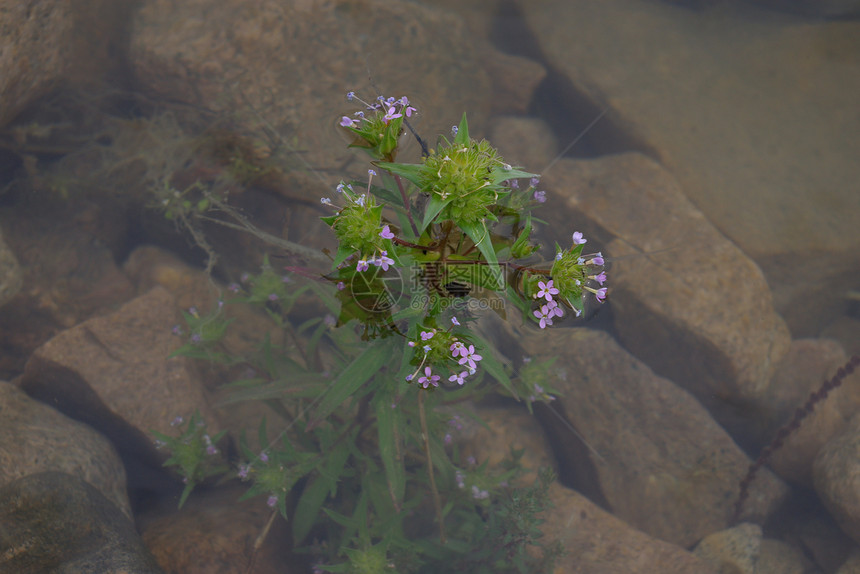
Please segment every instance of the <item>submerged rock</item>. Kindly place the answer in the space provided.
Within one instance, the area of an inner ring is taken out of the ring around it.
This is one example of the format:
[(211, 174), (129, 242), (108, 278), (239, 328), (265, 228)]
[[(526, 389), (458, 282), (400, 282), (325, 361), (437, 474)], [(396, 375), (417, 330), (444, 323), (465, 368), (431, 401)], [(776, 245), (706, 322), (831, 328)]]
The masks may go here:
[(543, 513), (544, 523), (539, 527), (546, 535), (542, 543), (559, 540), (568, 553), (558, 563), (553, 572), (579, 574), (718, 574), (717, 569), (680, 547), (651, 537), (605, 511), (577, 492), (554, 483), (550, 488), (551, 508)]
[(41, 574), (47, 572), (67, 574), (105, 573), (146, 574), (162, 574), (161, 570), (138, 536), (133, 523), (96, 488), (78, 477), (58, 472), (46, 472), (22, 478), (0, 489), (0, 567), (0, 571), (18, 574)]
[[(559, 329), (542, 337), (525, 341), (525, 350), (536, 360), (546, 357), (558, 357), (552, 368), (561, 380), (556, 382), (560, 397), (551, 405), (568, 419), (588, 446), (589, 463), (596, 469), (600, 489), (610, 512), (653, 537), (687, 547), (708, 534), (726, 528), (731, 521), (734, 501), (750, 460), (694, 397), (673, 383), (656, 375), (603, 332), (580, 329)], [(753, 484), (744, 514), (762, 520), (772, 513), (787, 494), (787, 487), (766, 470)], [(566, 464), (575, 465), (582, 449), (571, 450), (572, 438), (556, 447), (560, 458), (573, 458)], [(558, 425), (556, 417), (547, 417), (543, 421), (568, 437), (571, 433)]]
[(218, 432), (217, 420), (208, 405), (204, 389), (189, 359), (183, 357), (169, 358), (170, 354), (180, 343), (170, 330), (176, 321), (176, 302), (163, 287), (156, 287), (149, 292), (134, 299), (110, 315), (91, 319), (61, 333), (39, 348), (29, 360), (19, 385), (30, 394), (55, 405), (59, 410), (100, 430), (122, 450), (130, 452), (157, 467), (165, 458), (155, 450), (151, 429), (173, 436), (170, 422), (180, 415), (187, 419), (198, 409), (213, 435)]
[(86, 425), (68, 418), (52, 408), (29, 397), (13, 385), (0, 381), (0, 487), (16, 480), (47, 471), (57, 471), (76, 476), (94, 486), (127, 516), (131, 518), (131, 510), (126, 489), (126, 474), (122, 462), (109, 441)]
[(625, 347), (658, 372), (687, 389), (710, 408), (749, 401), (766, 391), (775, 366), (788, 350), (791, 338), (784, 322), (774, 310), (769, 288), (758, 266), (707, 221), (702, 213), (686, 199), (673, 176), (650, 158), (635, 152), (593, 160), (561, 160), (542, 182), (551, 190), (567, 193), (566, 204), (548, 216), (554, 227), (569, 228), (571, 219), (581, 229), (595, 228), (594, 237), (609, 242), (605, 256), (615, 260), (608, 271), (611, 304), (615, 312), (619, 339)]

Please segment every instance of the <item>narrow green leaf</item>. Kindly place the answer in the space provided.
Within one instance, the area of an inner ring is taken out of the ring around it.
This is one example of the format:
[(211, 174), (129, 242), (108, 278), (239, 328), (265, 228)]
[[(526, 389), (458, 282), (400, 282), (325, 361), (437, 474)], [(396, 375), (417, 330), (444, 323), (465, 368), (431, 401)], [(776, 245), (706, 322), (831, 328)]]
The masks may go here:
[(453, 197), (443, 200), (433, 193), (430, 198), (430, 199), (425, 209), (424, 219), (418, 232), (423, 233), (428, 226), (445, 207), (453, 201)]
[(493, 346), (481, 337), (470, 333), (470, 337), (481, 344), (482, 357), (481, 366), (494, 378), (515, 398), (519, 399), (510, 379), (501, 362), (496, 357), (494, 353)]
[(351, 396), (366, 382), (377, 373), (382, 366), (389, 360), (392, 349), (391, 338), (369, 346), (345, 368), (331, 384), (330, 390), (321, 401), (308, 425), (309, 430), (317, 426), (344, 401)]
[(314, 524), (322, 506), (327, 498), (329, 491), (329, 487), (325, 480), (318, 477), (308, 484), (304, 489), (295, 510), (292, 527), (293, 531), (293, 540), (294, 546), (300, 545)]
[(467, 120), (465, 111), (460, 122), (458, 129), (454, 142), (455, 144), (466, 145), (470, 144), (470, 139)]
[(400, 410), (392, 408), (394, 398), (392, 392), (378, 392), (374, 400), (374, 406), (377, 418), (377, 424), (379, 440), (379, 452), (382, 459), (390, 497), (394, 508), (398, 510), (401, 508), (404, 495), (406, 482), (404, 461), (402, 455), (402, 442), (399, 431), (401, 424)]
[(469, 236), (479, 249), (488, 264), (490, 275), (496, 278), (496, 285), (490, 288), (501, 291), (504, 287), (504, 278), (498, 263), (494, 247), (493, 247), (490, 235), (483, 222), (478, 223), (460, 224), (461, 229)]
[(384, 162), (377, 162), (376, 164), (380, 169), (384, 169), (394, 174), (399, 175), (416, 185), (420, 185), (420, 176), (423, 166), (422, 164), (404, 164)]
[(337, 269), (337, 267), (351, 255), (356, 251), (354, 249), (343, 244), (340, 244), (332, 265), (332, 269)]

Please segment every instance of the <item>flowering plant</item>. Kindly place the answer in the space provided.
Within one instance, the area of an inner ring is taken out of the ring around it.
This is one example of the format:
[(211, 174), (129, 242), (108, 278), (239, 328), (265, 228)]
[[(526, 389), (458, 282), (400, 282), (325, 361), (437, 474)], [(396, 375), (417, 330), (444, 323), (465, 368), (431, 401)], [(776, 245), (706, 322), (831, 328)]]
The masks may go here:
[[(360, 102), (364, 109), (342, 117), (340, 123), (354, 138), (352, 145), (366, 150), (374, 161), (367, 182), (341, 182), (335, 190), (340, 200), (321, 199), (336, 212), (324, 219), (340, 242), (329, 277), (338, 287), (343, 305), (341, 324), (355, 317), (374, 328), (368, 336), (397, 333), (405, 337), (412, 352), (404, 379), (428, 390), (446, 382), (462, 385), (475, 373), (485, 356), (476, 350), (477, 337), (468, 331), (448, 308), (467, 307), (462, 300), (477, 291), (499, 303), (500, 295), (506, 297), (543, 330), (570, 312), (578, 317), (582, 314), (585, 296), (593, 295), (599, 303), (606, 299), (604, 260), (601, 253), (584, 254), (586, 240), (581, 232), (573, 232), (569, 248), (556, 247), (556, 258), (549, 269), (532, 263), (539, 248), (532, 240), (532, 209), (546, 200), (546, 192), (537, 190), (539, 176), (510, 166), (487, 141), (471, 139), (465, 114), (453, 131), (453, 142), (442, 136), (435, 151), (418, 138), (424, 152), (420, 164), (395, 163), (399, 139), (409, 118), (418, 112), (407, 99), (379, 96), (374, 103), (365, 102), (350, 91), (347, 99)], [(404, 309), (395, 307), (404, 293), (392, 293), (389, 280), (406, 271), (410, 274), (414, 288)], [(485, 367), (516, 397), (498, 363), (486, 352)], [(374, 184), (378, 169), (387, 186)], [(520, 180), (529, 181), (521, 189)]]
[[(333, 212), (322, 218), (339, 242), (323, 278), (305, 268), (287, 267), (286, 274), (265, 259), (258, 275), (245, 274), (227, 289), (233, 295), (206, 315), (193, 308), (184, 313), (186, 327), (174, 331), (190, 338), (175, 354), (212, 359), (250, 374), (235, 383), (231, 401), (260, 399), (289, 423), (273, 440), (267, 433), (265, 419), (253, 448), (243, 434), (240, 443), (242, 458), (234, 475), (252, 483), (245, 497), (263, 495), (273, 514), (253, 548), (257, 552), (275, 515), (292, 516), (293, 543), (320, 537), (326, 544), (305, 549), (319, 560), (316, 571), (342, 572), (431, 571), (548, 571), (560, 548), (545, 547), (543, 560), (524, 552), (538, 535), (536, 513), (546, 507), (551, 474), (543, 471), (534, 487), (510, 488), (520, 471), (517, 451), (501, 467), (462, 456), (454, 437), (472, 414), (460, 405), (495, 390), (531, 403), (553, 401), (552, 363), (525, 359), (519, 376), (513, 376), (475, 326), (476, 310), (489, 309), (506, 319), (508, 302), (518, 309), (523, 320), (545, 330), (560, 319), (581, 315), (587, 296), (601, 302), (607, 297), (601, 253), (584, 253), (585, 237), (575, 231), (567, 248), (556, 245), (555, 259), (542, 264), (532, 234), (536, 220), (530, 212), (548, 199), (537, 175), (509, 165), (488, 142), (471, 139), (466, 117), (431, 150), (415, 133), (423, 151), (420, 163), (396, 163), (401, 137), (418, 110), (404, 97), (364, 102), (351, 93), (347, 97), (365, 108), (338, 120), (351, 139), (350, 145), (368, 153), (372, 161), (367, 180), (341, 181), (321, 203)], [(267, 333), (256, 356), (235, 357), (221, 350), (230, 307), (237, 302), (262, 308), (281, 332), (277, 344)], [(313, 292), (326, 307), (327, 315), (296, 318), (299, 296)], [(439, 535), (431, 536), (432, 523), (418, 509), (432, 502)], [(499, 386), (478, 384), (489, 374)]]

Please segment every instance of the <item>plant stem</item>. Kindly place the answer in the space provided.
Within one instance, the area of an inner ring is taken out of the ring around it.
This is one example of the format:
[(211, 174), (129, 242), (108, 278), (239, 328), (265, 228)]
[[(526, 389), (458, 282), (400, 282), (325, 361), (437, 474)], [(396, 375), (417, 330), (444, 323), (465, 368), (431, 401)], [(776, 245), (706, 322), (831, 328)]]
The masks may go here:
[(440, 532), (440, 542), (445, 545), (446, 541), (440, 496), (436, 486), (429, 441), (429, 434), (427, 426), (424, 404), (424, 398), (426, 391), (422, 389), (418, 393), (418, 401), (420, 420), (430, 483), (434, 501), (434, 505)]
[(252, 550), (252, 554), (247, 567), (245, 574), (251, 574), (259, 551), (263, 544), (278, 513), (277, 510), (273, 510), (263, 529), (260, 534), (256, 539)]

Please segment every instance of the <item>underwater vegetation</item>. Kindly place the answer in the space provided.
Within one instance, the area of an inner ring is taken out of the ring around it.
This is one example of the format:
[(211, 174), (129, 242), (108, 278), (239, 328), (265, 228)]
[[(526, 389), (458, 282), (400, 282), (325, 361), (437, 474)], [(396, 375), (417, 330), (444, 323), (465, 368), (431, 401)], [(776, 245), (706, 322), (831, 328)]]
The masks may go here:
[[(456, 570), (483, 572), (548, 572), (563, 550), (556, 544), (542, 547), (539, 513), (548, 507), (547, 491), (555, 476), (543, 469), (533, 485), (522, 484), (521, 452), (512, 452), (500, 468), (462, 455), (456, 439), (463, 422), (477, 416), (464, 406), (493, 393), (532, 403), (554, 400), (549, 371), (536, 365), (528, 379), (510, 374), (491, 345), (473, 327), (481, 308), (507, 316), (501, 299), (513, 304), (523, 319), (544, 330), (563, 317), (581, 315), (586, 296), (602, 303), (607, 295), (603, 254), (586, 252), (583, 233), (573, 232), (568, 246), (556, 245), (553, 262), (542, 264), (532, 237), (532, 209), (546, 200), (537, 175), (509, 165), (487, 141), (471, 139), (466, 116), (432, 149), (419, 138), (423, 152), (419, 164), (395, 163), (399, 142), (415, 109), (406, 97), (364, 102), (351, 92), (347, 97), (363, 108), (338, 122), (371, 161), (366, 180), (340, 181), (332, 196), (319, 199), (333, 214), (322, 218), (339, 243), (336, 252), (327, 254), (328, 271), (290, 265), (280, 270), (266, 256), (261, 270), (229, 285), (217, 305), (206, 314), (193, 307), (184, 313), (185, 325), (174, 328), (187, 341), (175, 354), (218, 362), (234, 370), (253, 374), (234, 381), (232, 401), (258, 400), (266, 403), (286, 426), (274, 435), (264, 418), (254, 441), (242, 434), (239, 458), (225, 474), (216, 441), (197, 418), (179, 426), (179, 436), (158, 435), (159, 445), (172, 453), (166, 464), (177, 468), (186, 481), (180, 505), (194, 488), (220, 474), (250, 483), (245, 497), (260, 497), (273, 511), (254, 548), (259, 549), (277, 515), (290, 521), (296, 551), (308, 554), (319, 572), (438, 572)], [(228, 206), (225, 198), (196, 183), (162, 201), (165, 215), (187, 227), (214, 208), (234, 217), (230, 223), (268, 239)], [(262, 310), (280, 334), (276, 340), (265, 334), (252, 354), (236, 357), (219, 346), (230, 326), (230, 310), (238, 304)], [(308, 305), (322, 305), (324, 313), (299, 320)], [(289, 254), (302, 254), (303, 246), (286, 245)]]

